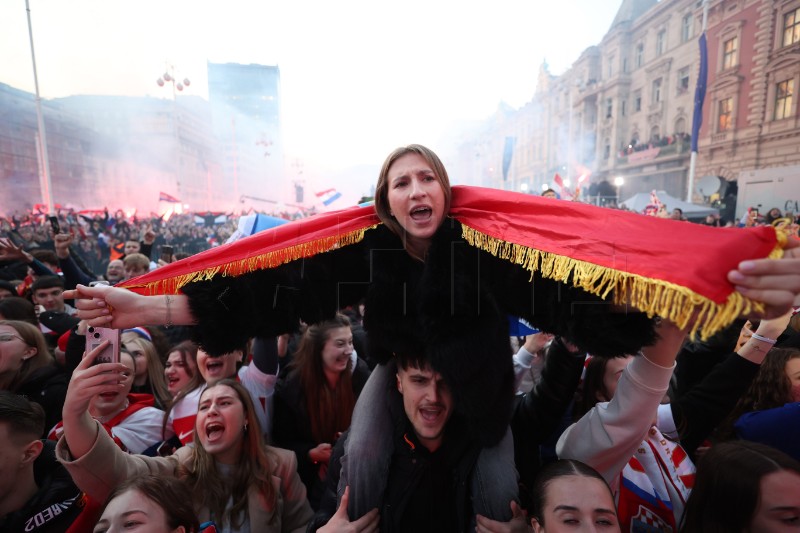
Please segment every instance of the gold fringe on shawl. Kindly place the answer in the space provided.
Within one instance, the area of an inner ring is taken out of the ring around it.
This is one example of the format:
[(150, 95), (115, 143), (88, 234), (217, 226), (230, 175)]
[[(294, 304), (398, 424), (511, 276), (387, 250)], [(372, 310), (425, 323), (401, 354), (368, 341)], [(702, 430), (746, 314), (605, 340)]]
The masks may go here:
[(126, 288), (145, 288), (147, 294), (177, 294), (183, 286), (196, 281), (207, 281), (218, 275), (227, 276), (237, 276), (259, 270), (271, 268), (296, 260), (309, 257), (341, 247), (357, 243), (362, 240), (367, 230), (374, 229), (378, 225), (374, 225), (344, 234), (329, 237), (277, 250), (193, 272), (144, 284), (132, 285), (122, 285)]
[[(724, 303), (719, 304), (685, 287), (669, 282), (618, 270), (500, 240), (462, 224), (463, 236), (469, 244), (522, 267), (533, 273), (538, 271), (543, 277), (575, 286), (606, 300), (611, 293), (613, 303), (621, 305), (631, 305), (651, 317), (658, 315), (671, 321), (683, 329), (691, 322), (690, 334), (705, 340), (731, 323), (738, 317), (744, 314), (763, 311), (763, 304), (747, 298), (736, 291), (732, 292)], [(775, 259), (782, 258), (786, 237), (778, 232), (778, 244), (767, 257)]]

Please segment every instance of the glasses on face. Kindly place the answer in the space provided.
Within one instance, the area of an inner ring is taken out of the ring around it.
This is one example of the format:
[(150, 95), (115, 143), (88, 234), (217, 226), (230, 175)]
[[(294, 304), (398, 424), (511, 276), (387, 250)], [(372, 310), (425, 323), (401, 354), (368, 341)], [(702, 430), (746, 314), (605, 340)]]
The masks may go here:
[(20, 337), (16, 335), (9, 333), (4, 333), (0, 334), (0, 343), (3, 343), (10, 342), (14, 339), (18, 339), (24, 343), (26, 341)]

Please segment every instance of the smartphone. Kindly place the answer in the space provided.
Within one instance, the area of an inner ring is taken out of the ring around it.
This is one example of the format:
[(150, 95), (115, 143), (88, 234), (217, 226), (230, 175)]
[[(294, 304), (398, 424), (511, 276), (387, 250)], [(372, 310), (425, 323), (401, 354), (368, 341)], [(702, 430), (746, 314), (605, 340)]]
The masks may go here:
[(109, 340), (110, 344), (100, 353), (95, 357), (95, 361), (91, 364), (115, 362), (119, 362), (120, 358), (120, 330), (116, 329), (88, 326), (86, 334), (86, 351), (87, 353), (99, 346), (104, 340)]
[(160, 260), (161, 260), (167, 263), (171, 262), (173, 258), (173, 247), (169, 245), (161, 245), (161, 251)]
[(55, 216), (49, 216), (48, 218), (54, 235), (58, 235), (60, 232), (60, 225), (57, 217)]

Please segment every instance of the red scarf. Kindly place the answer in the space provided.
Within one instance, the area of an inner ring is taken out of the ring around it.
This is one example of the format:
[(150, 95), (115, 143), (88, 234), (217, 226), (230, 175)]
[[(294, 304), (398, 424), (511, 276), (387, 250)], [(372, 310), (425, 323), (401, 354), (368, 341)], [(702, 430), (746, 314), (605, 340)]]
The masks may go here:
[[(100, 422), (103, 427), (112, 438), (119, 448), (124, 451), (128, 451), (122, 442), (112, 434), (112, 428), (116, 426), (133, 414), (146, 407), (153, 407), (155, 403), (154, 398), (151, 394), (129, 393), (127, 397), (128, 401), (128, 405), (111, 419), (105, 422)], [(55, 426), (48, 435), (48, 439), (53, 440), (58, 440), (63, 433), (63, 420)]]
[[(588, 205), (493, 189), (455, 185), (449, 215), (463, 224), (466, 242), (548, 278), (563, 281), (618, 303), (629, 303), (651, 315), (657, 314), (671, 320), (681, 327), (690, 324), (704, 339), (728, 325), (738, 316), (763, 308), (761, 304), (741, 296), (727, 280), (726, 274), (744, 260), (782, 257), (781, 241), (786, 239), (771, 227), (743, 228), (716, 228)], [(187, 283), (220, 275), (234, 276), (282, 264), (360, 242), (365, 233), (381, 223), (371, 205), (326, 213), (279, 226), (233, 243), (215, 248), (161, 268), (119, 285), (143, 294), (175, 294)]]

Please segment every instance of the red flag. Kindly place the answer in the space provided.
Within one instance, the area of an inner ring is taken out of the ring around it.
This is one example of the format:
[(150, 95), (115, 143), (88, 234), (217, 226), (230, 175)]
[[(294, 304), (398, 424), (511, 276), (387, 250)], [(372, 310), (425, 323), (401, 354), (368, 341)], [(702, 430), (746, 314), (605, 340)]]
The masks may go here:
[[(727, 326), (738, 316), (762, 309), (760, 304), (742, 296), (727, 279), (727, 273), (744, 260), (782, 256), (775, 228), (766, 226), (749, 228), (714, 228), (572, 202), (553, 202), (537, 196), (478, 187), (454, 186), (450, 214), (464, 226), (464, 237), (468, 243), (549, 279), (557, 279), (620, 304), (630, 304), (652, 315), (657, 314), (674, 321), (680, 328), (690, 324), (704, 339)], [(313, 256), (342, 246), (359, 245), (365, 232), (380, 224), (372, 205), (326, 213), (295, 221), (173, 263), (120, 284), (142, 294), (176, 293), (187, 283), (220, 275), (235, 276)]]

